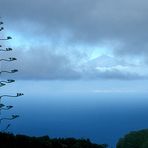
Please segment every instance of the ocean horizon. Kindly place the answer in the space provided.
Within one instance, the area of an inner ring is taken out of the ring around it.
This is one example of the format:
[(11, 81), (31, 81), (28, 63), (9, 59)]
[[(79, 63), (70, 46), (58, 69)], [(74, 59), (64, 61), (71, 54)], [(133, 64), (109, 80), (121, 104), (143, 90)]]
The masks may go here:
[[(148, 128), (148, 116), (147, 114), (148, 110), (147, 106), (148, 106), (147, 93), (136, 93), (138, 94), (132, 92), (128, 93), (114, 92), (102, 92), (104, 93), (94, 91), (80, 92), (81, 91), (74, 92), (70, 91), (66, 92), (61, 90), (56, 90), (56, 93), (52, 90), (47, 91), (48, 89), (43, 92), (42, 88), (41, 90), (37, 90), (35, 94), (28, 91), (29, 87), (34, 87), (30, 81), (30, 86), (20, 88), (21, 89), (25, 90), (25, 95), (21, 98), (17, 98), (13, 99), (7, 98), (4, 99), (5, 104), (10, 104), (14, 106), (13, 110), (7, 111), (2, 111), (1, 115), (8, 116), (12, 114), (17, 114), (21, 116), (17, 119), (12, 121), (10, 127), (8, 131), (18, 134), (26, 134), (32, 136), (40, 136), (47, 135), (52, 138), (63, 137), (85, 138), (89, 138), (93, 142), (98, 143), (105, 143), (114, 146), (120, 138), (129, 132), (134, 130), (138, 130)], [(3, 121), (3, 125), (7, 124)], [(48, 82), (48, 85), (51, 86)], [(19, 88), (17, 85), (16, 88)], [(38, 84), (37, 82), (34, 83)]]

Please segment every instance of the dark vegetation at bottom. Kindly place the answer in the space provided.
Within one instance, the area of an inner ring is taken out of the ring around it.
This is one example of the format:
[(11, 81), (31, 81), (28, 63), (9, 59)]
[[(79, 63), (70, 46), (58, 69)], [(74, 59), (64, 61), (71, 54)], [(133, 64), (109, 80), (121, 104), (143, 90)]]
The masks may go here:
[(89, 139), (85, 140), (85, 139), (65, 138), (57, 138), (51, 139), (47, 136), (39, 137), (31, 137), (23, 135), (16, 135), (9, 133), (4, 133), (0, 132), (0, 148), (107, 148), (107, 145), (105, 144), (97, 144), (91, 143)]
[(118, 144), (117, 142), (116, 148), (148, 148), (148, 129), (142, 129), (144, 130), (137, 131), (133, 131), (125, 135), (123, 138), (119, 139)]
[[(0, 132), (0, 148), (106, 148), (109, 146), (106, 144), (96, 144), (92, 143), (89, 139), (84, 139), (66, 138), (52, 138), (52, 139), (47, 136), (39, 137), (32, 137), (24, 135), (16, 135), (9, 133), (4, 133)], [(116, 148), (148, 148), (148, 129), (144, 129), (144, 130), (137, 131), (133, 131), (127, 134), (122, 138), (119, 139), (116, 145)]]

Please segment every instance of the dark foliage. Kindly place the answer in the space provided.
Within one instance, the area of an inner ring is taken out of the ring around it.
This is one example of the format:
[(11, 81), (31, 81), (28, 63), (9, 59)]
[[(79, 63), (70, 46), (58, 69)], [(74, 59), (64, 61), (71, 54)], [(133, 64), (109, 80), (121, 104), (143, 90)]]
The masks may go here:
[(8, 133), (0, 133), (0, 148), (105, 148), (108, 146), (105, 144), (100, 145), (91, 143), (89, 139), (85, 140), (85, 139), (65, 138), (57, 138), (51, 139), (47, 136), (39, 137), (31, 137), (23, 135), (16, 135)]
[(126, 135), (118, 141), (117, 146), (117, 148), (148, 148), (148, 129), (145, 129), (143, 130), (131, 132), (130, 133)]

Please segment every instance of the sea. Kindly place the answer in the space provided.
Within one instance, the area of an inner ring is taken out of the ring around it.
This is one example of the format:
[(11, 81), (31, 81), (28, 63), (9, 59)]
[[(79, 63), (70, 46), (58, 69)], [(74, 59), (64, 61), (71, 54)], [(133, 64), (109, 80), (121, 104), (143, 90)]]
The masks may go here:
[(1, 110), (1, 117), (11, 117), (11, 115), (19, 115), (19, 118), (12, 120), (1, 121), (1, 129), (5, 127), (7, 124), (11, 124), (7, 131), (16, 134), (25, 134), (31, 136), (42, 136), (47, 135), (51, 138), (69, 137), (89, 139), (93, 142), (99, 144), (108, 144), (110, 148), (115, 146), (119, 139), (123, 137), (126, 134), (132, 131), (148, 128), (148, 93), (144, 92), (140, 92), (104, 91), (99, 91), (87, 89), (82, 91), (81, 87), (75, 89), (71, 89), (77, 86), (73, 86), (70, 90), (69, 88), (69, 84), (63, 87), (61, 83), (58, 88), (59, 82), (53, 86), (53, 82), (46, 82), (42, 83), (38, 82), (23, 82), (16, 83), (6, 89), (2, 88), (1, 94), (11, 94), (15, 96), (15, 92), (19, 91), (24, 92), (24, 96), (18, 97), (5, 97), (1, 98), (1, 103), (7, 105), (11, 105), (14, 107), (9, 110)]

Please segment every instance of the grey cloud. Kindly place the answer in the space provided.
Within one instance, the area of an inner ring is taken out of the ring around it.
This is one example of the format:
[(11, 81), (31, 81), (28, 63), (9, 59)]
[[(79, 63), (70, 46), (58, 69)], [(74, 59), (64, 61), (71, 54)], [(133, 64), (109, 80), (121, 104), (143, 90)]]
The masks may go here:
[(38, 37), (44, 35), (51, 39), (56, 43), (61, 40), (67, 41), (74, 42), (74, 44), (88, 44), (88, 45), (100, 43), (106, 40), (114, 43), (118, 42), (122, 44), (113, 50), (115, 50), (115, 54), (120, 55), (139, 55), (139, 54), (143, 56), (148, 55), (148, 46), (147, 42), (148, 34), (147, 28), (148, 24), (148, 1), (144, 0), (138, 1), (140, 0), (109, 0), (111, 1), (105, 0), (59, 0), (37, 0), (39, 1), (33, 0), (1, 0), (1, 6), (0, 12), (2, 16), (7, 18), (10, 27), (19, 31), (24, 34), (28, 34), (27, 38), (32, 37), (30, 34), (31, 32)]
[(142, 76), (137, 73), (125, 72), (120, 70), (114, 69), (110, 70), (108, 70), (101, 72), (103, 71), (98, 71), (96, 70), (92, 71), (91, 75), (87, 75), (90, 77), (88, 78), (99, 79), (106, 79), (111, 80), (109, 79), (124, 80), (134, 80), (147, 79), (147, 78), (146, 76)]
[[(104, 55), (96, 58), (89, 61), (83, 65), (82, 64), (83, 78), (90, 79), (111, 79), (128, 80), (145, 79), (147, 79), (148, 78), (146, 73), (144, 74), (142, 74), (140, 70), (139, 65), (138, 66), (126, 61), (123, 60), (125, 59), (117, 59), (113, 57), (107, 56)], [(134, 66), (137, 69), (135, 70), (134, 71)], [(133, 72), (131, 68), (131, 66), (133, 68)]]
[(41, 46), (38, 50), (36, 49), (31, 49), (27, 51), (23, 50), (22, 51), (16, 50), (15, 57), (19, 58), (18, 59), (18, 61), (10, 64), (8, 63), (3, 62), (2, 65), (2, 70), (9, 70), (15, 68), (19, 69), (19, 72), (12, 76), (13, 77), (17, 79), (41, 79), (58, 80), (58, 79), (62, 80), (79, 79), (80, 77), (79, 73), (74, 69), (69, 59), (63, 55), (55, 54), (55, 53), (45, 49), (42, 47)]
[[(54, 42), (52, 46), (57, 46), (58, 42), (62, 41), (66, 43), (66, 45), (89, 45), (89, 47), (97, 45), (100, 43), (103, 44), (110, 43), (113, 47), (115, 56), (143, 56), (147, 62), (148, 50), (148, 46), (147, 42), (148, 34), (147, 28), (148, 24), (148, 1), (146, 0), (108, 0), (37, 0), (1, 0), (1, 6), (0, 13), (6, 22), (6, 27), (15, 32), (18, 32), (27, 39), (36, 38), (36, 40), (45, 36), (47, 40)], [(72, 61), (68, 55), (61, 55), (61, 53), (56, 54), (56, 53), (50, 50), (42, 50), (42, 56), (38, 49), (31, 49), (26, 52), (22, 49), (19, 56), (22, 64), (19, 77), (26, 78), (63, 79), (77, 79), (87, 77), (104, 78), (108, 78), (112, 79), (116, 78), (121, 79), (138, 79), (142, 77), (135, 73), (132, 74), (117, 70), (105, 71), (107, 72), (96, 71), (94, 67), (90, 68), (87, 67), (84, 71), (74, 63)], [(119, 47), (115, 45), (119, 43)], [(66, 49), (62, 49), (64, 53)], [(46, 64), (43, 62), (46, 61)]]
[[(117, 40), (121, 41), (126, 44), (129, 43), (133, 43), (132, 45), (134, 46), (135, 43), (139, 42), (139, 45), (145, 43), (147, 37), (148, 37), (147, 29), (148, 19), (147, 21), (148, 14), (148, 10), (147, 8), (148, 2), (145, 0), (140, 1), (136, 0), (127, 1), (129, 0), (122, 1), (122, 0), (87, 0), (70, 0), (72, 1), (64, 0), (59, 1), (57, 0), (37, 0), (39, 1), (33, 0), (10, 0), (12, 1), (6, 0), (1, 0), (1, 5), (2, 7), (0, 11), (3, 16), (6, 16), (16, 24), (22, 21), (22, 23), (28, 22), (29, 23), (33, 23), (34, 27), (39, 24), (41, 27), (37, 29), (38, 33), (42, 30), (42, 33), (46, 33), (51, 35), (54, 34), (59, 35), (64, 34), (63, 36), (65, 37), (65, 33), (69, 34), (68, 37), (70, 39), (76, 41), (88, 43), (96, 42), (100, 42), (103, 40)], [(19, 23), (18, 26), (16, 25), (19, 29)]]
[[(95, 79), (93, 80), (102, 79), (111, 79), (130, 80), (141, 79), (145, 79), (146, 77), (140, 75), (140, 74), (133, 72), (125, 72), (124, 70), (120, 70), (115, 68), (111, 68), (102, 71), (98, 69), (96, 69), (97, 66), (104, 67), (116, 66), (117, 64), (126, 65), (126, 63), (116, 60), (110, 57), (99, 57), (95, 59), (81, 65), (71, 62), (73, 61), (67, 57), (69, 56), (62, 55), (51, 50), (52, 49), (48, 50), (43, 47), (41, 47), (37, 49), (36, 48), (32, 48), (29, 50), (26, 49), (22, 50), (17, 49), (13, 52), (14, 56), (18, 58), (18, 61), (10, 63), (2, 62), (1, 65), (1, 70), (5, 70), (18, 69), (19, 71), (18, 73), (11, 75), (6, 75), (8, 74), (1, 75), (1, 78), (9, 78), (22, 79), (49, 80), (76, 80), (81, 79), (86, 80)], [(0, 55), (4, 58), (8, 58), (9, 56), (8, 54), (4, 55)]]

